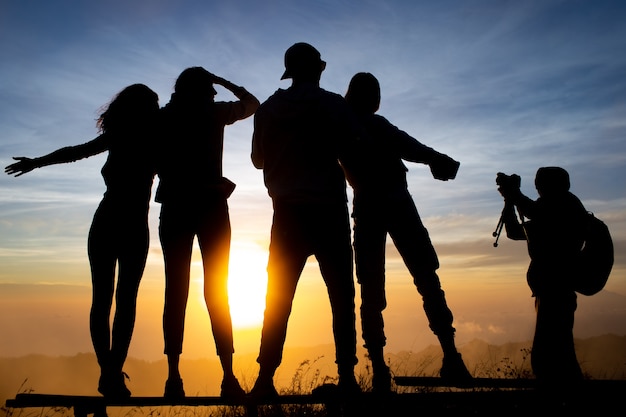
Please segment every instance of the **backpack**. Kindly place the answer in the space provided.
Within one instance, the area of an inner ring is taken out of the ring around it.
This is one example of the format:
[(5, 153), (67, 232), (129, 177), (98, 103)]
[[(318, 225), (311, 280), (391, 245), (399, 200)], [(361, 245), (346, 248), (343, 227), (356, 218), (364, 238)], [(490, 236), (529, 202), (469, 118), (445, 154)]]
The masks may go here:
[(614, 251), (613, 242), (607, 225), (601, 220), (595, 217), (593, 213), (589, 212), (583, 227), (584, 239), (584, 244), (578, 256), (576, 273), (574, 277), (574, 290), (579, 293), (587, 296), (594, 295), (604, 288), (610, 274), (614, 261)]

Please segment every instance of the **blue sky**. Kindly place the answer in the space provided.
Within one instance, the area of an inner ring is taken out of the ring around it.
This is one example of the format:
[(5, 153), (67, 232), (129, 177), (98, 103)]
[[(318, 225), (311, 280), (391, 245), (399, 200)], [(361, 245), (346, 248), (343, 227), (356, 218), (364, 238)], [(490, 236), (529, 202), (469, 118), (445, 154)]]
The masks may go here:
[[(616, 246), (616, 265), (608, 289), (626, 298), (626, 184), (626, 3), (619, 1), (504, 1), (357, 1), (351, 0), (305, 1), (25, 1), (0, 2), (0, 127), (0, 163), (6, 167), (14, 156), (39, 156), (63, 146), (81, 143), (96, 136), (95, 122), (100, 108), (125, 86), (141, 81), (158, 93), (162, 106), (168, 102), (176, 76), (186, 67), (199, 65), (249, 90), (262, 101), (279, 88), (287, 88), (290, 81), (281, 81), (284, 50), (295, 42), (306, 41), (317, 47), (328, 64), (322, 78), (322, 87), (343, 95), (354, 72), (371, 71), (381, 81), (382, 103), (379, 113), (424, 143), (461, 161), (458, 179), (444, 183), (433, 180), (426, 165), (409, 164), (409, 186), (443, 261), (457, 272), (506, 267), (519, 264), (523, 275), (527, 257), (524, 247), (509, 241), (494, 250), (492, 236), (502, 205), (494, 180), (497, 171), (522, 175), (522, 190), (534, 198), (533, 176), (538, 166), (559, 165), (570, 171), (573, 192), (611, 227)], [(87, 284), (85, 246), (90, 219), (105, 188), (99, 172), (105, 155), (74, 163), (41, 169), (19, 178), (0, 176), (0, 285), (38, 283)], [(224, 173), (238, 185), (230, 201), (234, 243), (267, 245), (272, 208), (259, 173), (249, 161), (252, 117), (227, 128)], [(153, 204), (151, 215), (154, 272), (159, 270), (158, 205)], [(218, 87), (218, 100), (234, 100), (228, 91)], [(65, 273), (45, 273), (61, 265)], [(156, 273), (145, 280), (163, 280)]]

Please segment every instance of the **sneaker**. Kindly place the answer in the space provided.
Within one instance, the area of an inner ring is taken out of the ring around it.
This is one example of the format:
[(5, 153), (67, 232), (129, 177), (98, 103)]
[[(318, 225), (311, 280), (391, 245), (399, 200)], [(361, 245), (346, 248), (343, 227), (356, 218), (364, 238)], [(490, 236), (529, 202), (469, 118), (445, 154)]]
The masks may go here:
[(246, 396), (245, 391), (241, 387), (238, 381), (234, 376), (229, 378), (224, 378), (221, 385), (221, 391), (220, 396), (227, 401), (231, 402), (240, 402), (244, 400)]
[(372, 382), (372, 392), (378, 394), (389, 394), (391, 391), (391, 375), (388, 367), (386, 365), (384, 368), (374, 371)]
[(129, 379), (128, 375), (123, 372), (113, 374), (105, 372), (99, 378), (98, 390), (106, 399), (125, 399), (131, 396), (131, 391), (125, 386), (124, 378)]
[(165, 385), (164, 396), (165, 398), (174, 400), (179, 399), (185, 398), (185, 394), (183, 386), (183, 380), (179, 377), (177, 378), (168, 378)]
[(247, 397), (254, 402), (266, 402), (271, 401), (278, 398), (279, 395), (274, 386), (272, 381), (267, 382), (257, 379), (253, 387)]
[(473, 378), (467, 369), (462, 359), (461, 354), (458, 353), (454, 355), (443, 356), (442, 367), (440, 371), (440, 377), (447, 382), (459, 387), (471, 385)]

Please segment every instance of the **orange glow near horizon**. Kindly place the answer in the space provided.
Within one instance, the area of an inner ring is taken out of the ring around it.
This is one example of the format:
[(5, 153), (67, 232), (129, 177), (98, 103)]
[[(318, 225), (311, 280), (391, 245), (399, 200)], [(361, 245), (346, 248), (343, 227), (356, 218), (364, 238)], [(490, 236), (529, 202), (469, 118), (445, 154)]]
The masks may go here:
[(266, 268), (268, 253), (255, 245), (244, 243), (239, 244), (235, 243), (231, 249), (230, 257), (228, 286), (231, 315), (234, 328), (243, 328), (258, 327), (262, 325), (265, 302), (266, 287), (267, 281)]

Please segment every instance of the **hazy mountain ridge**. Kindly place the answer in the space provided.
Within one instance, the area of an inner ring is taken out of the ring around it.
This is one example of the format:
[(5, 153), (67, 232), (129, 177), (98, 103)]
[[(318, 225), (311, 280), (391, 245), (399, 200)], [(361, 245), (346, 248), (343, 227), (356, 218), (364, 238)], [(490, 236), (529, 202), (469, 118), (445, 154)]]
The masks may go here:
[[(11, 358), (0, 358), (0, 405), (20, 392), (84, 395), (97, 395), (98, 367), (93, 353), (82, 353), (69, 357), (52, 357), (41, 355), (33, 355)], [(530, 342), (510, 343), (495, 346), (480, 340), (475, 340), (458, 347), (470, 370), (476, 376), (503, 377), (516, 377), (528, 375)], [(276, 378), (277, 389), (293, 387), (292, 379), (297, 372), (304, 391), (336, 376), (333, 345), (320, 346), (286, 349), (283, 363), (279, 369)], [(593, 379), (626, 379), (626, 336), (608, 335), (576, 340), (578, 358), (586, 374)], [(187, 395), (218, 395), (222, 373), (218, 358), (181, 360), (181, 369)], [(165, 359), (151, 362), (129, 357), (125, 369), (131, 378), (127, 383), (134, 396), (162, 396), (167, 370)], [(394, 375), (412, 376), (423, 375), (427, 376), (436, 375), (441, 365), (441, 349), (437, 346), (431, 346), (419, 352), (397, 352), (386, 355)], [(245, 389), (250, 389), (258, 370), (254, 354), (235, 356), (235, 371)], [(358, 374), (367, 384), (371, 376), (364, 350), (359, 348)]]
[[(475, 340), (458, 347), (469, 370), (475, 377), (532, 377), (530, 366), (530, 354), (531, 342), (513, 342), (500, 345), (493, 345), (481, 340)], [(586, 376), (595, 379), (626, 379), (626, 336), (608, 334), (591, 338), (575, 340), (578, 360)], [(392, 368), (396, 375), (413, 375), (436, 376), (440, 368), (442, 355), (440, 346), (431, 346), (417, 353), (409, 352), (400, 352), (387, 355)]]

